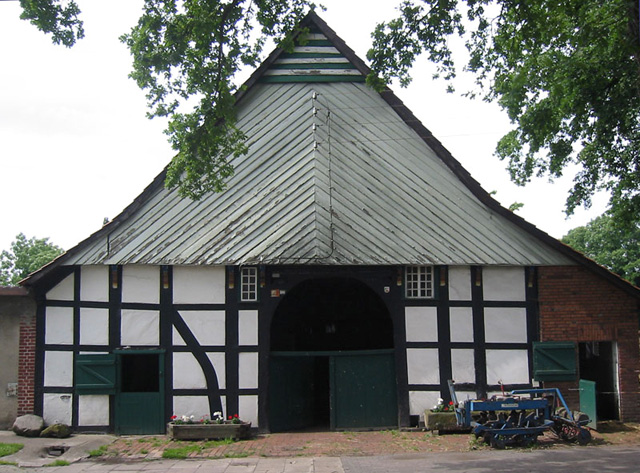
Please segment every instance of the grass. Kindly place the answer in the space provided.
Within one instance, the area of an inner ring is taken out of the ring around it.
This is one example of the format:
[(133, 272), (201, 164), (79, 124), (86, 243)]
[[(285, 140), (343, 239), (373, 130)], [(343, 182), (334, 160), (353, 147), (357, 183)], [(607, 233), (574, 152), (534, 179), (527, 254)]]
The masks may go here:
[(58, 459), (51, 463), (44, 465), (48, 467), (67, 466), (71, 464), (67, 461)]
[(206, 441), (203, 445), (204, 448), (215, 448), (221, 446), (233, 444), (235, 440), (231, 438), (226, 438), (224, 439), (218, 440), (214, 440)]
[(103, 445), (96, 449), (92, 450), (88, 452), (90, 458), (91, 457), (98, 457), (102, 456), (107, 453), (108, 447), (107, 445)]
[(228, 453), (224, 455), (224, 458), (232, 458), (230, 459), (237, 458), (246, 458), (253, 454), (253, 452), (240, 452), (236, 453)]
[(194, 453), (195, 452), (200, 453), (202, 450), (202, 446), (195, 444), (189, 444), (182, 447), (171, 448), (167, 448), (163, 451), (162, 458), (169, 459), (184, 459), (188, 457), (190, 453)]
[(24, 445), (23, 444), (11, 443), (0, 443), (0, 457), (11, 455), (17, 452), (22, 449)]

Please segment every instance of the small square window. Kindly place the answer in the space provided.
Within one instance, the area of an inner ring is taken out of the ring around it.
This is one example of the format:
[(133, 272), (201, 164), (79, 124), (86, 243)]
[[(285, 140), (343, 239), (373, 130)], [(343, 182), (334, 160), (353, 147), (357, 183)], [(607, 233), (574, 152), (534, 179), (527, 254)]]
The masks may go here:
[(258, 291), (258, 271), (256, 267), (243, 267), (241, 270), (241, 301), (257, 301)]
[(429, 299), (434, 297), (433, 290), (433, 266), (408, 266), (405, 270), (405, 297), (412, 299)]

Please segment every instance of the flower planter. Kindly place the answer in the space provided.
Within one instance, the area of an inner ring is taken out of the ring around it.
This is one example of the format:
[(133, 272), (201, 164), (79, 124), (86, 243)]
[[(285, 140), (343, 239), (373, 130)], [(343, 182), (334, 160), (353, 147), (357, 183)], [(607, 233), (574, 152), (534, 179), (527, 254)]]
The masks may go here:
[(425, 411), (424, 417), (425, 419), (425, 425), (426, 429), (431, 430), (445, 431), (450, 430), (455, 430), (458, 428), (456, 419), (455, 412), (437, 412)]
[(244, 422), (236, 424), (230, 423), (218, 424), (214, 423), (206, 424), (179, 424), (171, 423), (167, 424), (167, 433), (172, 439), (179, 440), (225, 439), (230, 438), (238, 440), (249, 438), (251, 433), (251, 422)]

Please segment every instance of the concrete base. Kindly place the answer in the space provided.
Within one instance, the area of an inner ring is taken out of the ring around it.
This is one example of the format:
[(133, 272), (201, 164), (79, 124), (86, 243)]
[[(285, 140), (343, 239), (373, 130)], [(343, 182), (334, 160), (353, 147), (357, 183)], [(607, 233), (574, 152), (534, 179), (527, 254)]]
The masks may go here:
[(251, 431), (251, 423), (245, 423), (235, 424), (231, 423), (219, 424), (177, 424), (169, 423), (167, 426), (167, 435), (174, 439), (180, 440), (220, 439), (231, 438), (238, 440), (249, 438)]
[(89, 452), (97, 449), (104, 445), (109, 445), (115, 441), (116, 437), (109, 435), (77, 434), (64, 439), (48, 438), (29, 438), (18, 436), (11, 431), (0, 431), (0, 443), (24, 444), (23, 448), (15, 454), (0, 458), (6, 462), (14, 462), (20, 467), (40, 467), (51, 464), (57, 460), (62, 460), (72, 463), (89, 457)]
[(441, 431), (448, 430), (456, 430), (458, 426), (457, 427), (457, 422), (456, 417), (454, 412), (437, 412), (425, 411), (424, 415), (425, 421), (425, 428), (428, 430), (437, 430)]

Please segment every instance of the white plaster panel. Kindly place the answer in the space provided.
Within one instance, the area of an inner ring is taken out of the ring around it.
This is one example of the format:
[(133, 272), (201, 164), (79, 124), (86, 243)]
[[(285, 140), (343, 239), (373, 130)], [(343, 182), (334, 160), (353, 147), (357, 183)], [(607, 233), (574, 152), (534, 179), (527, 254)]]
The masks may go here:
[(82, 301), (108, 302), (109, 292), (109, 272), (107, 266), (83, 266), (81, 269), (81, 279), (80, 292)]
[(78, 422), (80, 426), (109, 426), (109, 416), (110, 412), (109, 405), (109, 395), (80, 395), (78, 401)]
[(68, 276), (46, 293), (46, 300), (61, 300), (70, 301), (74, 299), (74, 274), (71, 274)]
[(174, 396), (173, 401), (173, 414), (179, 417), (184, 416), (182, 415), (189, 417), (194, 416), (194, 418), (198, 420), (206, 416), (210, 417), (212, 413), (209, 412), (209, 404), (207, 396)]
[(187, 344), (186, 343), (176, 328), (174, 326), (173, 331), (173, 345), (176, 346), (184, 346)]
[(121, 318), (121, 344), (125, 346), (148, 345), (155, 346), (159, 345), (159, 311), (134, 310), (127, 309), (122, 311)]
[(207, 355), (211, 362), (215, 370), (219, 387), (221, 389), (226, 389), (226, 383), (225, 354), (223, 353), (213, 352), (215, 353), (208, 353)]
[(258, 346), (258, 310), (240, 310), (238, 314), (239, 332), (239, 345), (244, 346)]
[(123, 266), (122, 283), (122, 301), (127, 302), (150, 303), (155, 304), (159, 303), (160, 282), (160, 268), (156, 266)]
[(72, 403), (73, 397), (71, 394), (45, 393), (43, 396), (43, 420), (46, 425), (52, 425), (58, 423), (63, 423), (67, 425), (72, 425)]
[(438, 339), (437, 307), (406, 307), (405, 310), (406, 337), (408, 342), (436, 342)]
[(73, 344), (73, 309), (69, 307), (46, 307), (45, 312), (45, 344)]
[(109, 337), (109, 313), (108, 309), (92, 308), (80, 308), (80, 345), (108, 345)]
[(484, 300), (495, 301), (526, 301), (526, 290), (525, 271), (523, 267), (482, 267), (482, 273), (483, 295)]
[(471, 280), (471, 272), (469, 267), (465, 266), (455, 267), (449, 267), (448, 273), (449, 293), (449, 300), (460, 300), (467, 301), (472, 299)]
[(173, 358), (173, 389), (194, 389), (207, 388), (204, 374), (200, 365), (192, 353), (184, 353), (174, 353)]
[(419, 415), (421, 420), (424, 420), (424, 411), (431, 409), (438, 404), (438, 400), (440, 397), (440, 392), (432, 391), (410, 391), (409, 395), (410, 415)]
[(476, 383), (475, 376), (474, 350), (472, 349), (451, 349), (452, 373), (453, 380), (457, 383)]
[[(238, 414), (241, 420), (253, 423), (252, 424), (252, 427), (258, 427), (258, 396), (254, 395), (240, 395), (238, 400), (239, 406), (239, 410)], [(236, 413), (229, 413), (229, 415), (233, 415)]]
[(476, 400), (478, 395), (474, 392), (468, 391), (460, 391), (456, 390), (456, 395), (458, 402), (458, 403), (462, 402), (466, 400)]
[(440, 384), (439, 373), (439, 358), (437, 349), (407, 349), (407, 357), (408, 379), (408, 384)]
[(252, 352), (250, 353), (239, 353), (239, 389), (258, 389), (258, 353)]
[(183, 303), (225, 303), (225, 271), (224, 267), (184, 267), (176, 266), (173, 270), (173, 301), (178, 304)]
[(198, 341), (200, 345), (211, 346), (225, 346), (225, 311), (180, 311), (181, 316)]
[(473, 342), (474, 338), (473, 327), (473, 313), (471, 307), (452, 307), (449, 309), (450, 313), (450, 337), (452, 342)]
[(525, 384), (530, 382), (528, 363), (528, 354), (527, 350), (487, 350), (486, 354), (487, 368), (487, 384), (498, 384), (499, 381), (506, 385), (511, 384)]
[(71, 387), (73, 384), (73, 352), (49, 351), (45, 351), (44, 368), (44, 386), (49, 387)]
[(495, 342), (498, 343), (502, 342), (527, 343), (527, 329), (526, 308), (484, 308), (485, 336), (486, 341), (491, 343)]

